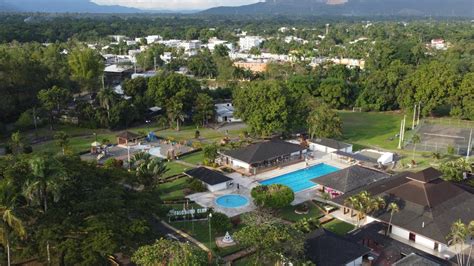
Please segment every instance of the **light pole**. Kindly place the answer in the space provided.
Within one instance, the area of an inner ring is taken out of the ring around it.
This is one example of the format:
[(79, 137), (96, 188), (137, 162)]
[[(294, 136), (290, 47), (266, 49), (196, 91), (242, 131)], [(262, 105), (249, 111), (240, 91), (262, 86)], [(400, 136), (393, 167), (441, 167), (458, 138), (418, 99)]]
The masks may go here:
[(211, 227), (211, 223), (212, 213), (209, 213), (208, 219), (209, 227), (209, 249), (211, 249), (212, 242)]

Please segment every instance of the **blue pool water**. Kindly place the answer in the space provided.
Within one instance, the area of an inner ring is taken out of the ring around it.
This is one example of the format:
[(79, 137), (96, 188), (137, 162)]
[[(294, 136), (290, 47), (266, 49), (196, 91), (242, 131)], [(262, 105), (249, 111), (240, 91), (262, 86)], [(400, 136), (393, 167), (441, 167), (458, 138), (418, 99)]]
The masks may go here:
[(291, 188), (295, 192), (297, 192), (308, 189), (317, 185), (309, 180), (313, 179), (339, 170), (341, 169), (322, 163), (310, 167), (269, 179), (259, 182), (261, 185), (265, 185), (280, 184), (285, 185)]
[(249, 200), (245, 197), (240, 195), (230, 194), (228, 195), (221, 196), (216, 199), (216, 204), (226, 208), (236, 208), (246, 206), (249, 202)]

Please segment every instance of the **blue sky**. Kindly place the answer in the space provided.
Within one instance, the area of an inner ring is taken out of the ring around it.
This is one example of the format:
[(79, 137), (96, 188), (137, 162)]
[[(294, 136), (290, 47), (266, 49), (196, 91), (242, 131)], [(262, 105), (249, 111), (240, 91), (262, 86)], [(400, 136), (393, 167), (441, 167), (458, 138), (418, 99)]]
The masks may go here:
[(262, 0), (91, 0), (97, 4), (108, 5), (119, 5), (147, 9), (172, 9), (176, 10), (195, 9), (204, 9), (217, 6), (235, 6), (254, 3), (264, 1)]

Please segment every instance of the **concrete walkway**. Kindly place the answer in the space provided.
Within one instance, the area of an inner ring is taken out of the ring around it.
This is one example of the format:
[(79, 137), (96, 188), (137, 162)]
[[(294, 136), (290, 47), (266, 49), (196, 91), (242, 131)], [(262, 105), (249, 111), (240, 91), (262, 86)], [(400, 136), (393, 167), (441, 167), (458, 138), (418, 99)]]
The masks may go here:
[(172, 230), (181, 236), (185, 238), (196, 245), (202, 249), (207, 252), (211, 252), (211, 250), (206, 246), (202, 243), (188, 234), (174, 227), (163, 221), (160, 221), (164, 226)]

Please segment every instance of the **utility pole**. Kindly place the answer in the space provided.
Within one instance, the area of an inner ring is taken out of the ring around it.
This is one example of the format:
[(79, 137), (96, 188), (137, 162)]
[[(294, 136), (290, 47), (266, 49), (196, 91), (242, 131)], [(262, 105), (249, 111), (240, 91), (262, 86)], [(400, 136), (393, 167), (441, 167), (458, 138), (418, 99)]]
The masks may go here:
[(402, 119), (399, 133), (399, 142), (398, 149), (401, 149), (402, 147), (402, 133), (403, 125), (403, 121)]
[(157, 64), (156, 55), (154, 58), (154, 69), (156, 73), (157, 68)]
[(413, 118), (412, 125), (412, 130), (416, 129), (415, 128), (415, 123), (417, 111), (417, 106), (415, 103), (414, 108)]
[(418, 113), (417, 122), (417, 126), (419, 126), (420, 122), (421, 107), (421, 100), (418, 105)]
[(402, 131), (403, 135), (402, 140), (402, 145), (404, 140), (406, 128), (406, 120), (407, 116), (405, 114), (403, 122), (403, 127)]
[(467, 150), (466, 161), (470, 160), (469, 159), (470, 153), (472, 146), (472, 139), (473, 129), (471, 128), (469, 139)]

